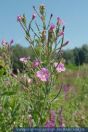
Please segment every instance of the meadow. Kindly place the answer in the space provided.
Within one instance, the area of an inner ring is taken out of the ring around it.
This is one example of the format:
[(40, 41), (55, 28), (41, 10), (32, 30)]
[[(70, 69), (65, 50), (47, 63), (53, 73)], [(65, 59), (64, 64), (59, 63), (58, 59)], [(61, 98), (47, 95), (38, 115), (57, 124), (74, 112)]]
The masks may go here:
[[(69, 89), (68, 88), (67, 93), (64, 94), (64, 90), (62, 89), (60, 94), (57, 99), (54, 100), (54, 103), (52, 103), (52, 109), (56, 110), (61, 108), (62, 106), (62, 112), (63, 122), (65, 127), (88, 127), (88, 102), (87, 104), (88, 96), (88, 66), (86, 65), (85, 65), (78, 68), (73, 68), (69, 69), (67, 68), (65, 73), (58, 78), (60, 84), (64, 82), (65, 85), (68, 85)], [(7, 79), (7, 78), (3, 76), (3, 77), (0, 78), (0, 131), (10, 131), (15, 127), (29, 127), (28, 111), (27, 106), (28, 108), (28, 103), (30, 99), (27, 94), (27, 91), (21, 86), (19, 86), (18, 82), (12, 78)], [(57, 94), (58, 89), (59, 91), (60, 86), (54, 90), (53, 89), (51, 96), (50, 94), (50, 98)], [(59, 116), (58, 114), (58, 118), (59, 120)], [(58, 127), (58, 122), (57, 125)], [(39, 111), (39, 108), (38, 109)]]
[[(56, 25), (51, 23), (53, 16), (51, 13), (48, 25), (46, 23), (46, 14), (44, 5), (40, 5), (38, 12), (34, 5), (33, 8), (36, 14), (33, 14), (28, 25), (27, 22), (26, 17), (24, 14), (21, 16), (17, 16), (17, 21), (21, 26), (24, 31), (26, 40), (28, 41), (30, 46), (32, 50), (33, 56), (21, 56), (17, 59), (21, 64), (20, 68), (14, 71), (13, 62), (12, 58), (14, 53), (12, 49), (13, 41), (7, 42), (6, 40), (2, 40), (0, 52), (0, 132), (10, 132), (13, 128), (22, 127), (42, 127), (51, 128), (58, 127), (62, 128), (67, 127), (88, 127), (88, 105), (87, 101), (88, 97), (88, 65), (86, 64), (81, 65), (77, 66), (70, 64), (66, 65), (64, 58), (62, 56), (63, 52), (63, 48), (70, 42), (64, 39), (64, 33), (65, 27), (61, 18), (57, 17), (56, 21)], [(42, 28), (39, 27), (37, 23), (34, 23), (37, 14), (38, 18), (39, 17), (42, 23)], [(36, 25), (36, 31), (32, 27), (32, 23)], [(58, 58), (57, 56), (58, 53)]]

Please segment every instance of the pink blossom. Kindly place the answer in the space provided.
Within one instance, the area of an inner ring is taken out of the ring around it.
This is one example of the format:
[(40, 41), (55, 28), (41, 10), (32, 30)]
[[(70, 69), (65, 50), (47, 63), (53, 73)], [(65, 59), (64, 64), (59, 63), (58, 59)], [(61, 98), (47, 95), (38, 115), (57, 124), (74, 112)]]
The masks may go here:
[(63, 30), (62, 32), (61, 30), (58, 34), (58, 36), (63, 36), (64, 34)]
[(42, 69), (39, 71), (37, 71), (36, 76), (42, 81), (48, 81), (50, 75), (49, 74), (48, 69), (44, 68), (40, 68)]
[(7, 42), (4, 38), (1, 43), (2, 45), (6, 45), (7, 43)]
[(57, 24), (59, 25), (63, 25), (64, 22), (63, 21), (60, 17), (57, 17)]
[(54, 122), (50, 120), (48, 120), (45, 125), (46, 128), (51, 128), (55, 127), (55, 122)]
[(17, 16), (17, 21), (20, 22), (21, 22), (21, 21), (23, 18), (21, 15), (19, 16)]
[(35, 19), (36, 18), (36, 14), (35, 13), (32, 15), (32, 19)]
[(33, 67), (35, 68), (39, 66), (41, 62), (37, 59), (33, 61)]
[(51, 24), (50, 27), (50, 29), (48, 30), (53, 31), (55, 29), (55, 25), (53, 24)]
[(27, 57), (23, 57), (19, 59), (21, 62), (26, 64), (27, 63), (29, 58)]
[(57, 72), (61, 72), (65, 71), (65, 69), (64, 64), (60, 62), (59, 65), (56, 61), (54, 64), (54, 65), (56, 68)]
[(46, 122), (45, 127), (49, 128), (49, 127), (53, 128), (51, 127), (55, 127), (55, 122), (56, 116), (55, 111), (51, 110), (50, 113), (50, 117), (48, 121)]

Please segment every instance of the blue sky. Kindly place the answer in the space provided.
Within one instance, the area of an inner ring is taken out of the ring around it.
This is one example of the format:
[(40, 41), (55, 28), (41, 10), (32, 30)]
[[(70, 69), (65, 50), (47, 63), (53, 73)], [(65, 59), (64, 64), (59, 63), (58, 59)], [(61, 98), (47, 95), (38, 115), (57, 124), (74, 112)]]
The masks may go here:
[(25, 39), (24, 37), (24, 33), (21, 28), (19, 24), (18, 22), (17, 24), (17, 16), (21, 14), (25, 13), (28, 19), (30, 19), (33, 12), (32, 6), (34, 5), (38, 8), (40, 4), (44, 3), (47, 9), (47, 11), (48, 17), (52, 12), (54, 17), (53, 18), (55, 23), (57, 16), (60, 16), (64, 21), (66, 27), (65, 30), (65, 40), (69, 40), (70, 42), (68, 46), (66, 47), (69, 48), (79, 47), (83, 44), (88, 43), (88, 0), (0, 0), (0, 43), (4, 37), (7, 41), (10, 41), (10, 39), (14, 39), (15, 44), (16, 43), (20, 43), (21, 45), (28, 46), (28, 44)]

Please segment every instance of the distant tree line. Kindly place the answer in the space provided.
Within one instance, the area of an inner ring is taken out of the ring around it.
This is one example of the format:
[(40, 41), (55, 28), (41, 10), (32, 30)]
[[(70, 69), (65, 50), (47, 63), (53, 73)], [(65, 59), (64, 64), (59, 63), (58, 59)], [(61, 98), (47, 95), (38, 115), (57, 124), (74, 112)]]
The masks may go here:
[(66, 64), (70, 64), (81, 65), (85, 63), (88, 63), (88, 45), (86, 44), (85, 43), (82, 47), (78, 48), (77, 47), (73, 49), (67, 50), (66, 49), (63, 53), (63, 58), (65, 59), (66, 63)]
[[(88, 63), (88, 45), (86, 44), (83, 45), (83, 46), (79, 48), (77, 47), (73, 48), (75, 49), (70, 49), (64, 50), (62, 55), (65, 60), (66, 64), (73, 64), (78, 66), (84, 64), (84, 63)], [(25, 57), (31, 56), (31, 60), (32, 59), (36, 58), (36, 56), (34, 56), (33, 49), (30, 47), (26, 47), (28, 48), (23, 47), (20, 45), (15, 45), (12, 47), (13, 53), (12, 57), (13, 67), (19, 68), (23, 68), (23, 66), (21, 62), (19, 60), (20, 56), (21, 57), (27, 56)], [(38, 49), (37, 52), (38, 54)], [(58, 52), (57, 55), (58, 57)]]
[[(77, 47), (73, 49), (68, 49), (63, 51), (62, 57), (64, 58), (67, 65), (69, 64), (78, 65), (76, 66), (81, 65), (85, 63), (88, 63), (88, 45), (86, 44), (83, 45), (83, 46), (79, 48)], [(13, 69), (18, 69), (22, 70), (23, 69), (23, 65), (19, 60), (20, 57), (27, 57), (31, 56), (31, 60), (32, 59), (36, 58), (36, 56), (34, 56), (33, 49), (30, 47), (26, 47), (26, 48), (18, 44), (13, 46), (12, 47), (12, 59), (11, 57)], [(56, 56), (57, 59), (58, 57), (58, 53), (56, 53), (57, 58)], [(0, 49), (0, 55), (1, 53), (1, 47)], [(38, 54), (38, 49), (36, 49), (37, 51)]]

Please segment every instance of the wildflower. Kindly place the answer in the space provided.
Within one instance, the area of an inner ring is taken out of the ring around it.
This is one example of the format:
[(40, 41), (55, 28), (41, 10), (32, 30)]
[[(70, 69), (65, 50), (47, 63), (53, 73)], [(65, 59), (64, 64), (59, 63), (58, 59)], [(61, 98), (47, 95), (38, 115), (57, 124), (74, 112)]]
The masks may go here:
[(45, 125), (46, 128), (51, 128), (55, 127), (55, 122), (53, 122), (49, 120), (48, 120)]
[(33, 67), (35, 68), (39, 66), (41, 62), (37, 59), (33, 61)]
[(48, 29), (52, 32), (55, 28), (55, 25), (53, 24), (51, 24), (50, 27), (50, 29)]
[(32, 20), (34, 20), (36, 18), (36, 14), (34, 13), (32, 16)]
[(20, 22), (21, 22), (23, 18), (20, 14), (20, 16), (17, 16), (17, 21)]
[(63, 20), (59, 17), (57, 17), (57, 24), (59, 25), (63, 25)]
[(56, 116), (55, 111), (51, 110), (50, 113), (50, 119), (46, 122), (45, 127), (49, 128), (50, 126), (50, 128), (55, 127), (55, 120)]
[(7, 43), (5, 39), (3, 39), (1, 43), (2, 45), (6, 45)]
[(27, 57), (23, 57), (19, 59), (21, 62), (26, 64), (27, 63), (29, 58)]
[(40, 68), (42, 69), (39, 71), (37, 71), (36, 76), (42, 81), (48, 81), (50, 75), (49, 74), (48, 69), (44, 68)]
[(63, 30), (62, 32), (61, 30), (58, 34), (58, 36), (63, 36), (64, 34)]
[(54, 64), (54, 65), (57, 71), (57, 72), (61, 72), (65, 71), (65, 69), (64, 64), (60, 62), (59, 65), (56, 61)]

